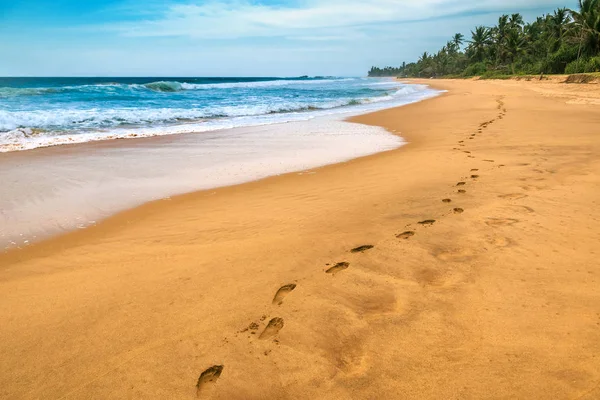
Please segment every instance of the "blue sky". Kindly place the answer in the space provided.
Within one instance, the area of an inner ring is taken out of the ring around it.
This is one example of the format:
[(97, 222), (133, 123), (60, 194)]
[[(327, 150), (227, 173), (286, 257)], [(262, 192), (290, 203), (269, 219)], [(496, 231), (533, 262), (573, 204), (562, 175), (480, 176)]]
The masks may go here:
[(403, 61), (413, 61), (424, 51), (435, 52), (457, 31), (467, 35), (476, 24), (493, 25), (501, 13), (521, 12), (527, 20), (560, 7), (575, 7), (577, 1), (543, 0), (229, 0), (0, 0), (0, 76), (241, 76), (364, 75), (371, 66), (399, 65)]

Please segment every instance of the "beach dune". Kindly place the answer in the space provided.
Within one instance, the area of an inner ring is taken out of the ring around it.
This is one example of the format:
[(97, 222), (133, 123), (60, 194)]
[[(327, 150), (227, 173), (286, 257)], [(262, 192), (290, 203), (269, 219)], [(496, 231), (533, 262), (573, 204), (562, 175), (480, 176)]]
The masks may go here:
[(553, 82), (433, 81), (433, 86), (449, 93), (423, 102), (353, 118), (354, 122), (383, 126), (410, 142), (402, 148), (302, 173), (292, 173), (242, 185), (194, 193), (152, 203), (119, 214), (91, 228), (0, 255), (0, 397), (8, 399), (189, 399), (492, 399), (505, 398), (600, 399), (600, 264), (598, 260), (600, 172), (600, 90), (597, 85), (566, 85)]

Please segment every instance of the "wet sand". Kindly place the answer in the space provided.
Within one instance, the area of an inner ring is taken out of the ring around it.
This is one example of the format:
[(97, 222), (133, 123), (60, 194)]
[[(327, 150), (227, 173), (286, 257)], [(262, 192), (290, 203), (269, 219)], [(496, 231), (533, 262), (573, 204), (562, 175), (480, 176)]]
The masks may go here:
[(0, 251), (21, 247), (70, 231), (91, 226), (111, 215), (155, 200), (168, 199), (174, 195), (235, 185), (285, 173), (328, 165), (400, 147), (403, 143), (402, 137), (392, 135), (383, 128), (343, 121), (343, 116), (333, 115), (291, 123), (231, 129), (219, 131), (149, 137), (132, 140), (109, 140), (34, 149), (35, 150), (0, 153)]
[(96, 226), (0, 256), (0, 397), (12, 399), (201, 398), (210, 399), (451, 399), (514, 398), (600, 399), (600, 264), (598, 257), (600, 209), (600, 118), (598, 85), (567, 86), (552, 82), (436, 81), (434, 85), (450, 93), (424, 102), (354, 118), (356, 122), (383, 126), (411, 142), (399, 149), (301, 173), (293, 173), (256, 182), (159, 201), (117, 215)]

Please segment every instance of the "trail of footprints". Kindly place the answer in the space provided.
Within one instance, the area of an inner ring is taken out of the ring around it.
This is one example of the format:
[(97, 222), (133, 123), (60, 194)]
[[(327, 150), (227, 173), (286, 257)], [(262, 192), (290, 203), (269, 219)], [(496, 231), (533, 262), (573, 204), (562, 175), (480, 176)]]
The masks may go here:
[[(197, 397), (204, 397), (204, 392), (209, 390), (210, 386), (214, 385), (221, 375), (224, 369), (224, 365), (214, 365), (202, 372), (199, 377), (196, 385), (197, 391)], [(458, 147), (465, 147), (465, 140), (474, 140), (478, 134), (482, 134), (487, 128), (497, 120), (503, 119), (507, 112), (502, 96), (496, 100), (499, 112), (498, 116), (494, 119), (481, 123), (476, 133), (471, 134), (464, 140), (458, 142)], [(266, 326), (258, 336), (259, 340), (266, 340), (275, 339), (279, 332), (284, 328), (285, 324), (283, 319), (279, 317), (275, 317), (270, 319)], [(282, 306), (285, 298), (296, 289), (297, 285), (292, 283), (281, 286), (276, 292), (272, 301), (272, 305), (277, 306)], [(333, 276), (346, 270), (350, 267), (350, 263), (345, 261), (335, 263), (333, 266), (327, 264), (328, 268), (324, 270), (325, 273)], [(398, 234), (395, 237), (402, 240), (409, 240), (416, 235), (416, 230), (408, 230)], [(516, 220), (508, 219), (499, 219), (486, 222), (489, 225), (509, 225), (517, 222)], [(363, 253), (374, 248), (374, 246), (369, 244), (357, 247), (350, 250), (351, 253)], [(256, 335), (260, 328), (259, 323), (253, 322), (243, 332), (250, 331), (250, 333)], [(436, 223), (436, 219), (428, 219), (417, 222), (417, 224), (423, 227), (430, 227)], [(467, 185), (467, 181), (459, 181), (456, 185), (458, 194), (465, 194), (466, 190), (462, 188)], [(476, 180), (480, 178), (479, 169), (472, 168), (470, 178)], [(462, 214), (465, 210), (459, 207), (455, 207), (452, 211), (455, 214)], [(519, 194), (513, 194), (509, 195), (505, 195), (504, 198), (514, 199), (521, 198)], [(471, 158), (475, 158), (471, 153), (471, 151), (454, 148), (456, 150), (461, 150)], [(443, 198), (442, 202), (448, 204), (454, 201), (449, 198)], [(493, 163), (494, 160), (484, 159), (483, 162)], [(266, 320), (267, 316), (262, 316), (261, 322)], [(269, 353), (265, 351), (265, 356)]]
[[(474, 140), (478, 134), (482, 134), (488, 127), (498, 120), (502, 120), (505, 116), (507, 112), (503, 98), (503, 96), (496, 99), (498, 114), (496, 118), (484, 122), (479, 125), (476, 133), (469, 134), (465, 139), (458, 141), (458, 146), (453, 149), (461, 151), (469, 158), (475, 158), (470, 150), (461, 149), (460, 147), (466, 147), (465, 140)], [(407, 231), (400, 234), (396, 235), (397, 238), (406, 240), (416, 235), (416, 231)], [(463, 187), (467, 186), (467, 181), (459, 181), (456, 184), (458, 194), (466, 194), (467, 192)], [(470, 178), (474, 181), (478, 180), (480, 177), (478, 168), (474, 168), (470, 170), (471, 173)], [(418, 224), (422, 226), (432, 226), (437, 220), (430, 219), (418, 222)], [(455, 214), (462, 214), (465, 210), (460, 207), (456, 207), (451, 211)], [(441, 201), (448, 204), (453, 202), (451, 198), (445, 198)], [(494, 160), (484, 159), (483, 162), (494, 163)]]

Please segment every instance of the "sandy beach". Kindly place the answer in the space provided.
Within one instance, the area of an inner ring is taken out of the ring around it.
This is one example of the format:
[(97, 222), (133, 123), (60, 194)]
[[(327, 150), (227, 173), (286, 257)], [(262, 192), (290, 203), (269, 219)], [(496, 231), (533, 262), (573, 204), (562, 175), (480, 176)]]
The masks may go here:
[(308, 171), (287, 174), (237, 186), (199, 192), (150, 203), (112, 217), (95, 226), (0, 255), (0, 399), (600, 399), (600, 157), (600, 85), (569, 85), (553, 82), (438, 80), (424, 82), (449, 93), (426, 101), (353, 118), (354, 122), (382, 126), (410, 142), (398, 149)]

